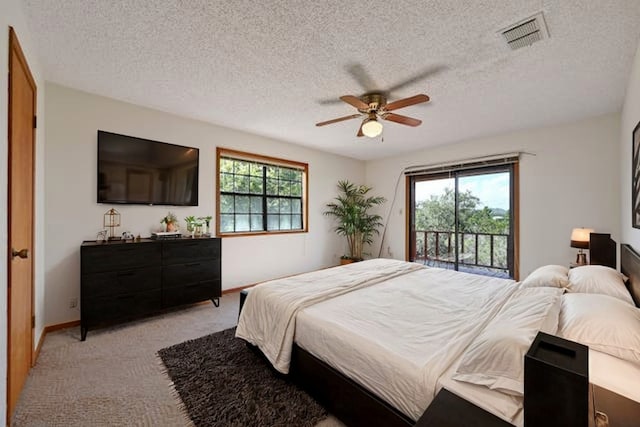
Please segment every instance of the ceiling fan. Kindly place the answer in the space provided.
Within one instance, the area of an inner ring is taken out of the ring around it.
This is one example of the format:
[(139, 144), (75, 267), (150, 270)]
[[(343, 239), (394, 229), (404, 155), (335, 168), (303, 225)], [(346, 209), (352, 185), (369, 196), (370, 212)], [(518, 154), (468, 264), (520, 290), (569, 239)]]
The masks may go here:
[(373, 138), (381, 134), (383, 126), (379, 119), (414, 127), (419, 126), (423, 121), (403, 115), (401, 115), (390, 112), (401, 108), (421, 103), (428, 102), (430, 98), (424, 94), (420, 94), (388, 103), (385, 95), (381, 93), (368, 93), (359, 98), (352, 95), (341, 96), (340, 99), (356, 108), (359, 113), (322, 122), (316, 123), (316, 126), (323, 126), (347, 120), (359, 118), (364, 118), (359, 128), (357, 135), (358, 137), (365, 136)]

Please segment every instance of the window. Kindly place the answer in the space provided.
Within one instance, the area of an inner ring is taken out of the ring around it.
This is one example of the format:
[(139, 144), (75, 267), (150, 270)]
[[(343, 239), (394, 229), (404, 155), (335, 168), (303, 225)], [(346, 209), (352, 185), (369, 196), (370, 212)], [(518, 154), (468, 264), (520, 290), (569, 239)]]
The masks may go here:
[(468, 167), (453, 167), (448, 170), (422, 171), (407, 176), (409, 193), (407, 209), (409, 213), (408, 257), (410, 261), (422, 262), (428, 265), (485, 275), (514, 278), (518, 276), (517, 231), (517, 160), (510, 159), (508, 164)]
[(295, 232), (307, 232), (307, 182), (308, 164), (221, 148), (217, 148), (218, 179), (217, 190), (218, 235), (238, 235)]

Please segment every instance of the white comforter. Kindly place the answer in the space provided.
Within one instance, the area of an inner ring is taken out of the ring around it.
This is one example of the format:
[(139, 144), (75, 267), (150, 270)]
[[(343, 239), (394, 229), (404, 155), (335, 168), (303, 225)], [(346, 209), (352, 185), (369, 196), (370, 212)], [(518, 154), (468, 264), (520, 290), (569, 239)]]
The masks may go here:
[[(507, 384), (513, 390), (522, 374), (522, 354), (529, 346), (524, 337), (531, 341), (539, 329), (552, 333), (556, 329), (561, 289), (551, 288), (524, 289), (515, 281), (461, 273), (392, 260), (378, 259), (273, 281), (254, 287), (249, 294), (242, 312), (236, 335), (258, 346), (278, 371), (288, 373), (294, 337), (298, 345), (374, 393), (413, 419), (418, 419), (440, 388), (445, 384), (467, 399), (510, 422), (521, 424), (522, 397), (500, 391)], [(453, 379), (464, 363), (466, 374), (479, 372), (480, 381), (467, 374), (460, 382)], [(503, 368), (500, 357), (515, 360), (502, 375)], [(496, 360), (502, 369), (484, 365)], [(549, 304), (540, 304), (545, 297)], [(489, 382), (494, 374), (498, 380)], [(499, 340), (493, 345), (492, 338)]]
[(437, 392), (439, 379), (464, 352), (475, 337), (481, 333), (519, 286), (515, 281), (468, 274), (427, 267), (352, 293), (311, 306), (300, 313), (300, 329), (296, 334), (296, 343), (375, 393), (412, 418), (417, 420)]
[(236, 332), (236, 336), (258, 346), (277, 371), (288, 374), (295, 330), (296, 313), (304, 308), (331, 298), (418, 270), (426, 270), (422, 265), (387, 259), (376, 259), (334, 268), (322, 270), (264, 283), (251, 289), (243, 307)]

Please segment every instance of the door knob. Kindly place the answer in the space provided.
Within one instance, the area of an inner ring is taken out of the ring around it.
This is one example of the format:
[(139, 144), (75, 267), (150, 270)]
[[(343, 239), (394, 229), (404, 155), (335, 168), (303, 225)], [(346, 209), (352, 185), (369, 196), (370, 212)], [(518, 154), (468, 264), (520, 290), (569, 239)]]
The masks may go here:
[(26, 249), (26, 248), (19, 251), (16, 251), (13, 247), (11, 250), (11, 259), (13, 259), (17, 257), (24, 259), (28, 258), (28, 249)]

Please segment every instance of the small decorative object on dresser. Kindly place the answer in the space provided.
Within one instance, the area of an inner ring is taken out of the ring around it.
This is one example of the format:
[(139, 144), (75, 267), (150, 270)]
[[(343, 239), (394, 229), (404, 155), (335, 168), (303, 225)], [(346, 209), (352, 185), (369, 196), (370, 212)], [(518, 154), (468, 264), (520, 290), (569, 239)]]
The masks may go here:
[(190, 233), (191, 237), (199, 237), (202, 233), (201, 226), (202, 228), (202, 221), (194, 216), (188, 216), (184, 218), (187, 225), (187, 231)]
[(204, 223), (203, 235), (209, 236), (211, 234), (210, 230), (210, 221), (212, 220), (212, 216), (208, 216), (204, 217), (200, 217), (199, 219), (203, 221)]
[(178, 221), (176, 216), (172, 212), (168, 212), (168, 213), (161, 221), (162, 224), (165, 224), (166, 230), (164, 231), (169, 232), (173, 232), (177, 231), (178, 227)]
[(108, 240), (108, 230), (106, 229), (102, 229), (104, 230), (99, 231), (96, 236), (96, 242), (99, 243), (106, 243)]
[(115, 236), (115, 228), (121, 225), (120, 221), (121, 217), (118, 211), (113, 208), (104, 214), (103, 221), (103, 226), (110, 231), (109, 232), (108, 240), (117, 240), (120, 238)]

